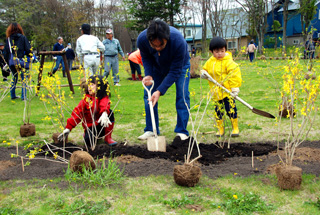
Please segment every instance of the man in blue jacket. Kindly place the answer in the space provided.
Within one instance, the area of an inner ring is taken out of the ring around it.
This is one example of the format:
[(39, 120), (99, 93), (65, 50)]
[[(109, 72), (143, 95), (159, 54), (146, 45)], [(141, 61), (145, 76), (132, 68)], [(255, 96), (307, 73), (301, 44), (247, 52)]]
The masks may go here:
[[(52, 73), (53, 74), (49, 73), (49, 76), (52, 76), (59, 68), (60, 64), (62, 64), (63, 73), (63, 77), (66, 77), (65, 68), (62, 56), (60, 55), (53, 55), (53, 59), (56, 61), (56, 65), (53, 69)], [(53, 51), (62, 51), (64, 48), (63, 43), (63, 39), (62, 37), (58, 37), (57, 40), (58, 41), (53, 47)]]
[[(189, 57), (187, 44), (181, 33), (178, 30), (159, 19), (154, 19), (147, 29), (140, 33), (137, 40), (137, 44), (141, 54), (145, 72), (145, 76), (142, 80), (144, 84), (150, 88), (152, 84), (152, 79), (154, 82), (154, 87), (152, 91), (152, 95), (150, 101), (153, 104), (157, 130), (159, 134), (158, 102), (159, 98), (165, 94), (169, 87), (171, 87), (175, 82), (176, 88), (176, 100), (177, 122), (174, 132), (179, 136), (181, 140), (185, 140), (188, 138), (189, 134), (187, 127), (189, 116), (188, 108), (190, 107), (189, 87), (190, 71), (190, 57)], [(146, 126), (144, 130), (144, 134), (138, 137), (140, 140), (144, 140), (153, 135), (152, 129), (152, 125), (149, 106), (148, 96), (146, 91), (144, 91), (144, 97), (146, 117)]]

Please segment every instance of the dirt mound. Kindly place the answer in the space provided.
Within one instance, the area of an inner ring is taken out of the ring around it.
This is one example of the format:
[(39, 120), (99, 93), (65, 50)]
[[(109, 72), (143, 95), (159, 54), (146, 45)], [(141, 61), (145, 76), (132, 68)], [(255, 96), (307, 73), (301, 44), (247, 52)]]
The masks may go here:
[(0, 161), (0, 171), (3, 171), (10, 167), (18, 165), (16, 163), (8, 160), (4, 160), (6, 161)]
[[(189, 140), (181, 141), (180, 137), (176, 137), (171, 145), (167, 145), (166, 152), (156, 152), (148, 151), (146, 145), (138, 145), (130, 146), (120, 143), (115, 146), (110, 146), (106, 144), (98, 144), (94, 151), (89, 151), (89, 154), (96, 159), (104, 157), (117, 157), (127, 155), (135, 156), (136, 157), (145, 159), (158, 158), (170, 160), (175, 162), (180, 161), (184, 161), (184, 157), (187, 152), (188, 148)], [(227, 148), (227, 144), (222, 148), (218, 147), (218, 143), (212, 144), (208, 144), (200, 143), (199, 146), (202, 157), (198, 160), (202, 165), (216, 164), (224, 161), (231, 157), (239, 156), (246, 157), (251, 157), (253, 151), (255, 156), (267, 155), (270, 152), (276, 150), (276, 146), (270, 143), (257, 143), (253, 144), (239, 143), (234, 143), (230, 145), (230, 148)], [(66, 144), (66, 150), (72, 153), (74, 151), (79, 150), (76, 145), (70, 143)], [(191, 158), (194, 158), (198, 156), (198, 152), (195, 144)], [(62, 156), (62, 149), (56, 149), (59, 155)], [(55, 146), (62, 148), (62, 144), (55, 144)], [(45, 145), (41, 150), (46, 151), (48, 150)]]

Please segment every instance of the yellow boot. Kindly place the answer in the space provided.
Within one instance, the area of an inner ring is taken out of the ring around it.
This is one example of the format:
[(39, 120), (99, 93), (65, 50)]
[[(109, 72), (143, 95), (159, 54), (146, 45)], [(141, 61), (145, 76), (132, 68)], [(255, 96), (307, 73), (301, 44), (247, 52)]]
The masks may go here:
[(223, 120), (216, 120), (218, 128), (218, 132), (216, 134), (217, 137), (222, 137), (224, 134), (224, 127)]
[(231, 137), (238, 137), (239, 135), (238, 120), (237, 118), (230, 118), (232, 123), (232, 129), (233, 127)]

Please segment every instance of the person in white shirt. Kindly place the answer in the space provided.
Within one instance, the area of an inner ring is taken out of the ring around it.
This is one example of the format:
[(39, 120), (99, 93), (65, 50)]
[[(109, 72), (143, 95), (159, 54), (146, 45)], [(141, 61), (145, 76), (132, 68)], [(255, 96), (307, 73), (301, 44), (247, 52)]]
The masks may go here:
[(104, 52), (105, 48), (103, 44), (96, 36), (90, 35), (90, 25), (88, 24), (82, 24), (81, 29), (81, 31), (82, 35), (77, 39), (76, 48), (77, 55), (79, 56), (80, 62), (83, 66), (85, 70), (85, 76), (87, 80), (90, 76), (95, 75), (99, 67), (100, 63), (100, 53)]

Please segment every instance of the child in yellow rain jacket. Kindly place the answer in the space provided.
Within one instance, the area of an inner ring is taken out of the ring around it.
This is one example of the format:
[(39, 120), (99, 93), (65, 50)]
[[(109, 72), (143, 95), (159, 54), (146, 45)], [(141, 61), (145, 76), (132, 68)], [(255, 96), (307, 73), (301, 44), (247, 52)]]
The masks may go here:
[[(241, 85), (242, 80), (241, 76), (241, 72), (238, 64), (233, 61), (231, 52), (227, 51), (227, 43), (223, 38), (219, 37), (214, 37), (210, 42), (209, 49), (213, 56), (209, 58), (203, 67), (204, 70), (207, 71), (210, 76), (230, 91), (236, 96), (240, 92), (239, 88)], [(232, 123), (232, 137), (238, 137), (239, 135), (238, 121), (236, 104), (234, 99), (220, 87), (209, 81), (210, 91), (212, 95), (213, 100), (216, 101), (215, 110), (218, 129), (216, 136), (219, 137), (223, 136), (225, 131), (224, 130), (223, 116), (225, 111), (230, 118)]]

